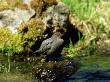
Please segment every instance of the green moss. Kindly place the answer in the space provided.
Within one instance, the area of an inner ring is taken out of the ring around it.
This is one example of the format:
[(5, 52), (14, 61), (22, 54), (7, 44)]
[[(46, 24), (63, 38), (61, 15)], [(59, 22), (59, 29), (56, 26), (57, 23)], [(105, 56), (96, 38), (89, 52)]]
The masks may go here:
[(28, 8), (26, 4), (23, 3), (23, 0), (1, 0), (0, 3), (0, 11), (8, 9), (13, 9), (17, 7), (17, 8), (26, 9)]
[(41, 38), (45, 35), (43, 35), (45, 29), (44, 26), (44, 24), (41, 19), (35, 20), (37, 19), (33, 19), (31, 20), (27, 23), (26, 24), (22, 23), (20, 27), (18, 28), (18, 32), (25, 34), (22, 36), (26, 39), (31, 39), (35, 40), (38, 36)]
[(25, 48), (24, 51), (26, 50), (27, 52), (30, 51), (28, 52), (33, 51), (31, 49), (33, 45), (41, 45), (38, 43), (39, 44), (35, 43), (39, 40), (44, 40), (42, 39), (46, 38), (46, 35), (44, 35), (44, 31), (46, 30), (45, 26), (41, 19), (33, 19), (31, 20), (27, 23), (22, 23), (18, 29), (19, 34), (21, 35), (21, 39), (24, 45), (22, 46)]
[(34, 9), (36, 11), (37, 15), (41, 14), (43, 7), (44, 9), (44, 4), (43, 0), (32, 0), (30, 3), (30, 4), (33, 10)]
[(11, 30), (5, 27), (1, 28), (0, 29), (0, 37), (1, 35), (0, 42), (0, 52), (3, 53), (23, 53), (27, 54), (28, 53), (33, 52), (33, 46), (36, 45), (35, 47), (41, 44), (39, 44), (39, 41), (42, 41), (48, 36), (44, 35), (44, 33), (46, 29), (45, 25), (40, 18), (38, 19), (33, 19), (26, 23), (22, 23), (18, 28), (18, 34), (12, 34)]
[(30, 4), (32, 9), (34, 9), (36, 12), (37, 16), (42, 16), (42, 14), (48, 7), (53, 5), (57, 5), (57, 1), (55, 0), (31, 0)]
[(0, 30), (0, 38), (1, 36), (0, 41), (0, 53), (13, 53), (17, 52), (18, 53), (22, 51), (22, 47), (21, 46), (22, 44), (18, 34), (12, 34), (10, 29), (5, 27), (1, 27)]

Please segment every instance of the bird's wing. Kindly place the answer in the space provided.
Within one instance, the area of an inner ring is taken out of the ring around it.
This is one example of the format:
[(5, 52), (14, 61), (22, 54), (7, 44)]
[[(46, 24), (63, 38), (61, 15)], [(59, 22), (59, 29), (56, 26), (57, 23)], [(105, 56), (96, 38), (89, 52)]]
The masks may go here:
[(51, 48), (48, 52), (48, 54), (52, 54), (53, 53), (63, 45), (64, 41), (63, 39), (58, 39), (57, 41), (56, 39), (54, 43), (53, 41), (53, 45), (52, 43)]
[(41, 45), (42, 46), (47, 45), (53, 41), (51, 40), (53, 39), (49, 38), (45, 40), (44, 40)]
[(51, 38), (44, 40), (41, 45), (38, 51), (37, 49), (37, 52), (43, 53), (47, 52), (47, 49), (48, 51), (51, 47), (52, 42), (53, 42)]

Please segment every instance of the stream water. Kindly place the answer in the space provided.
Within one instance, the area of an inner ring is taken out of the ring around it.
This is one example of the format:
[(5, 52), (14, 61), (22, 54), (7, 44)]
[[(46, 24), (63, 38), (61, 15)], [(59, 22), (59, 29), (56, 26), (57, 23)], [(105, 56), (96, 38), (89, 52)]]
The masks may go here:
[[(0, 56), (0, 82), (46, 82), (41, 80), (40, 81), (34, 78), (33, 77), (32, 73), (32, 69), (35, 63), (35, 62), (26, 61), (25, 62), (25, 58), (20, 57), (22, 58), (16, 58), (17, 61), (13, 61), (13, 59), (10, 59), (9, 61), (8, 57), (4, 56)], [(101, 63), (102, 61), (100, 63), (98, 59), (98, 64), (95, 60), (95, 63), (91, 61), (92, 63), (85, 63), (87, 62), (87, 60), (83, 61), (85, 62), (82, 62), (87, 64), (82, 65), (80, 69), (77, 70), (77, 72), (65, 80), (61, 80), (56, 82), (110, 82), (110, 67), (109, 58), (105, 58), (105, 60), (103, 58), (103, 62), (105, 62), (105, 63)], [(30, 58), (26, 58), (28, 61), (29, 59)], [(106, 62), (104, 61), (106, 60)]]

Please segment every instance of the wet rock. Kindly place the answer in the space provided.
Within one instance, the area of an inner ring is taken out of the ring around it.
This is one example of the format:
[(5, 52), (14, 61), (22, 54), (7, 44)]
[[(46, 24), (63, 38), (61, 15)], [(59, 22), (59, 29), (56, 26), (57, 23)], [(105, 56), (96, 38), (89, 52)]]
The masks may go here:
[(69, 61), (63, 60), (65, 61), (55, 62), (51, 62), (43, 63), (42, 66), (38, 67), (34, 67), (33, 69), (33, 73), (34, 77), (35, 77), (40, 80), (42, 81), (49, 82), (62, 82), (76, 72), (79, 67), (78, 63), (76, 63), (73, 61)]

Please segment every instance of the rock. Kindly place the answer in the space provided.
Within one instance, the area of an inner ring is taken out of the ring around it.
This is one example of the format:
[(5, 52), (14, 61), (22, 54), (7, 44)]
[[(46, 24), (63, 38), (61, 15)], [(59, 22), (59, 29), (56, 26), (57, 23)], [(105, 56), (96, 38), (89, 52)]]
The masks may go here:
[(31, 52), (32, 54), (34, 50), (38, 49), (42, 41), (46, 38), (48, 37), (44, 34), (45, 29), (46, 29), (44, 24), (40, 18), (38, 19), (32, 19), (26, 23), (22, 23), (17, 30), (18, 30), (18, 32), (21, 36), (22, 44), (23, 42), (24, 53), (25, 55), (29, 55), (32, 56)]
[[(33, 76), (37, 78), (41, 81), (50, 82), (64, 82), (64, 80), (71, 76), (73, 74), (77, 71), (79, 67), (78, 63), (73, 62), (75, 61), (63, 60), (65, 61), (55, 62), (50, 62), (52, 61), (44, 63), (39, 67), (35, 67), (33, 69)], [(36, 65), (38, 66), (38, 64)]]
[(47, 16), (43, 18), (44, 22), (47, 27), (53, 27), (54, 30), (58, 28), (64, 27), (62, 28), (67, 28), (68, 24), (69, 11), (68, 7), (64, 4), (60, 2), (58, 4), (50, 7), (46, 10), (47, 14)]
[[(54, 5), (47, 7), (47, 9), (45, 11), (39, 10), (44, 5), (43, 3), (41, 7), (41, 5), (36, 3), (37, 4), (32, 5), (33, 3), (33, 2), (32, 0), (31, 5), (32, 6), (33, 6), (32, 8), (35, 10), (36, 14), (38, 14), (37, 11), (41, 12), (42, 11), (38, 17), (38, 15), (35, 15), (35, 18), (31, 18), (28, 22), (29, 23), (25, 25), (21, 25), (18, 29), (22, 36), (23, 42), (27, 42), (25, 46), (23, 47), (26, 47), (27, 45), (27, 47), (32, 49), (33, 51), (39, 48), (43, 40), (47, 40), (45, 39), (49, 38), (57, 31), (61, 28), (64, 28), (65, 30), (65, 34), (66, 32), (66, 31), (68, 23), (69, 10), (66, 5), (65, 5), (62, 3), (61, 2), (56, 5)], [(39, 1), (40, 4), (43, 1), (41, 0), (41, 2), (38, 0), (35, 1)], [(34, 44), (30, 46), (30, 45), (29, 46), (30, 42), (32, 42), (31, 44)], [(32, 21), (32, 20), (35, 20), (33, 24)], [(46, 36), (47, 37), (42, 37), (42, 36)], [(32, 31), (36, 31), (35, 33)], [(59, 10), (56, 9), (59, 8)], [(38, 22), (41, 21), (41, 23)], [(40, 33), (38, 31), (39, 29)], [(25, 31), (27, 32), (23, 32), (24, 31)], [(65, 13), (64, 11), (65, 9)], [(27, 28), (27, 31), (26, 30)], [(29, 34), (30, 33), (32, 34)], [(34, 36), (31, 36), (32, 35)]]
[[(28, 52), (29, 55), (31, 51), (32, 52), (38, 49), (40, 46), (43, 40), (44, 40), (51, 37), (58, 29), (63, 28), (67, 29), (68, 25), (69, 10), (67, 6), (64, 4), (55, 0), (23, 0), (23, 4), (24, 3), (23, 5), (21, 1), (20, 4), (17, 8), (15, 5), (18, 2), (15, 2), (14, 7), (16, 8), (10, 9), (10, 8), (6, 10), (0, 11), (0, 27), (9, 27), (13, 34), (14, 33), (18, 33), (20, 35), (20, 39), (22, 43), (22, 46), (24, 50), (24, 52)], [(22, 6), (20, 9), (20, 5), (22, 4)], [(26, 8), (23, 7), (27, 6), (26, 7)], [(66, 31), (65, 32), (66, 34)]]
[(28, 5), (30, 8), (30, 1), (32, 0), (23, 0), (23, 3)]
[[(16, 28), (22, 23), (20, 22), (27, 22), (34, 14), (35, 16), (35, 12), (36, 10), (31, 9), (30, 4), (31, 6), (31, 1), (29, 0), (24, 0), (23, 2), (28, 5), (28, 9), (23, 9), (23, 10), (19, 8), (14, 8), (14, 10), (4, 10), (0, 12), (0, 27), (9, 27), (12, 31), (13, 33), (17, 32)], [(51, 1), (47, 1), (45, 4), (39, 4), (39, 8), (36, 6), (37, 4), (34, 5), (39, 9), (37, 10), (42, 9), (43, 6), (47, 4), (46, 3), (49, 4), (51, 4), (51, 6), (47, 7), (46, 11), (47, 15), (46, 17), (43, 17), (44, 23), (45, 23), (47, 27), (53, 27), (59, 25), (61, 27), (66, 27), (67, 25), (68, 18), (69, 14), (69, 10), (67, 6), (60, 2), (58, 4), (54, 4), (57, 3), (53, 1), (55, 0)], [(53, 24), (49, 24), (49, 20), (52, 19), (51, 21), (52, 23)], [(39, 15), (41, 16), (43, 15), (39, 12), (42, 12), (42, 10), (38, 12), (42, 15)], [(43, 3), (41, 0), (41, 2), (39, 1), (39, 3)], [(35, 3), (35, 1), (32, 2)], [(39, 0), (37, 0), (35, 0), (37, 1)], [(37, 11), (36, 13), (38, 13)]]
[(18, 8), (13, 9), (15, 10), (5, 10), (0, 12), (0, 27), (9, 27), (11, 29), (12, 33), (16, 33), (17, 32), (17, 28), (22, 22), (26, 22), (33, 16), (35, 12), (32, 10), (22, 10)]
[(38, 17), (42, 16), (42, 13), (46, 11), (48, 8), (49, 7), (55, 5), (57, 5), (58, 2), (55, 0), (31, 0), (30, 4), (31, 8), (35, 10), (36, 14), (37, 18)]

